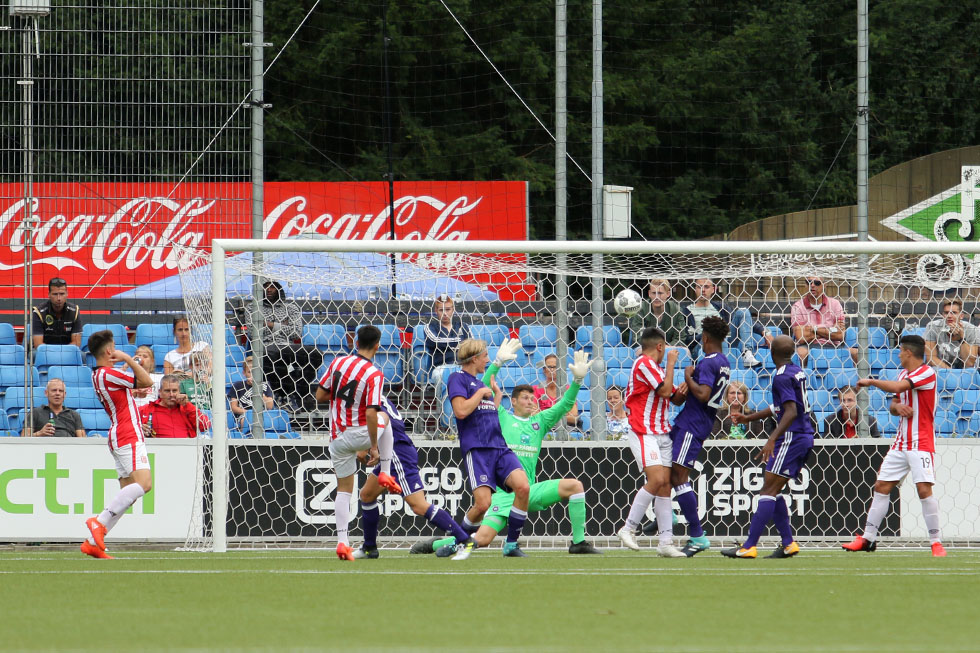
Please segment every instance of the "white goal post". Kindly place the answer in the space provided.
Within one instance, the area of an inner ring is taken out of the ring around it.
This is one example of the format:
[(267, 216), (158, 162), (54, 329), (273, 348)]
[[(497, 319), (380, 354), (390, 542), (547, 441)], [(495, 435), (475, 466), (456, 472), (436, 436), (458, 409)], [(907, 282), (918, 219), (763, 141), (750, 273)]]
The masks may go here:
[[(226, 340), (218, 335), (226, 332), (227, 286), (231, 253), (295, 253), (415, 255), (449, 255), (439, 260), (440, 272), (452, 276), (456, 256), (475, 277), (478, 271), (521, 269), (542, 277), (570, 274), (588, 281), (594, 288), (580, 288), (583, 303), (590, 304), (596, 343), (601, 348), (603, 319), (609, 316), (610, 287), (632, 287), (646, 297), (646, 285), (652, 277), (665, 277), (676, 284), (692, 282), (695, 278), (727, 276), (730, 297), (749, 297), (748, 284), (754, 284), (752, 292), (761, 292), (760, 278), (788, 279), (812, 274), (845, 281), (851, 297), (860, 304), (868, 301), (869, 285), (875, 287), (876, 298), (890, 300), (892, 286), (913, 287), (921, 285), (944, 290), (969, 287), (971, 303), (978, 298), (972, 286), (980, 287), (980, 280), (973, 268), (972, 257), (980, 252), (980, 243), (928, 242), (734, 241), (669, 241), (645, 242), (623, 241), (347, 241), (305, 238), (281, 240), (215, 239), (210, 254), (210, 305), (201, 307), (201, 319), (210, 318), (214, 379), (226, 379)], [(216, 381), (212, 386), (213, 439), (202, 446), (211, 448), (212, 476), (210, 486), (211, 524), (222, 525), (228, 520), (229, 462), (229, 436), (224, 384)], [(866, 309), (853, 324), (858, 327), (855, 345), (862, 352), (856, 370), (867, 371), (869, 363), (865, 353), (870, 345)], [(493, 254), (528, 256), (521, 262), (477, 269)], [(227, 550), (226, 528), (213, 526), (209, 548), (218, 553)], [(201, 253), (185, 261), (187, 275), (206, 261)], [(974, 507), (978, 498), (975, 480), (967, 490)], [(593, 409), (593, 423), (599, 422), (598, 432), (603, 432), (605, 420)], [(855, 488), (863, 502), (869, 491), (868, 487)], [(977, 511), (971, 506), (964, 518)], [(965, 539), (976, 539), (970, 531)], [(565, 298), (557, 297), (559, 308)], [(862, 406), (869, 405), (862, 395)]]

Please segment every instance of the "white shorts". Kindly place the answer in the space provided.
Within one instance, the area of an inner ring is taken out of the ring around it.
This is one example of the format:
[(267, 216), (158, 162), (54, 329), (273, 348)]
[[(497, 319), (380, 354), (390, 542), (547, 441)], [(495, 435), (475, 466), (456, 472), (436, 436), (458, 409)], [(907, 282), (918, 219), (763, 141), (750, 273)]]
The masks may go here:
[(358, 463), (356, 456), (357, 452), (367, 450), (372, 446), (366, 425), (362, 426), (349, 427), (330, 443), (329, 448), (330, 456), (333, 462), (334, 470), (338, 479), (354, 475), (357, 471)]
[(884, 459), (878, 473), (878, 480), (893, 482), (901, 481), (909, 474), (915, 484), (924, 483), (935, 484), (935, 453), (914, 450), (908, 451), (889, 450)]
[(119, 478), (126, 478), (132, 475), (135, 470), (146, 469), (150, 469), (148, 457), (144, 441), (140, 441), (133, 444), (128, 444), (116, 449), (110, 449), (114, 459), (117, 473)]
[(671, 468), (672, 462), (672, 443), (668, 435), (648, 435), (638, 436), (630, 428), (627, 432), (628, 443), (642, 472), (647, 467), (657, 465)]

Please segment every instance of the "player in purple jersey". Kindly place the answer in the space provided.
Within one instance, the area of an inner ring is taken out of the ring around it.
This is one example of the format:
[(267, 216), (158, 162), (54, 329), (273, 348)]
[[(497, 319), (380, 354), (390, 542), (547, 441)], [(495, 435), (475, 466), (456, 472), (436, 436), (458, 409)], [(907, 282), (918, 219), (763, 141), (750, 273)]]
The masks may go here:
[[(514, 493), (514, 503), (508, 518), (508, 531), (502, 554), (507, 557), (525, 557), (518, 544), (519, 537), (526, 521), (530, 488), (528, 478), (517, 456), (508, 446), (502, 434), (499, 418), (492, 390), (484, 384), (481, 378), (489, 361), (486, 341), (468, 338), (457, 347), (457, 361), (461, 366), (461, 371), (451, 374), (447, 382), (447, 392), (457, 424), (458, 438), (474, 501), (473, 505), (464, 517), (463, 528), (470, 534), (477, 532), (485, 514), (490, 507), (494, 489), (500, 488)], [(500, 345), (495, 363), (500, 367), (515, 359), (521, 342), (516, 339), (509, 339)], [(473, 548), (468, 542), (466, 547)]]
[(729, 333), (729, 325), (718, 316), (710, 316), (702, 320), (701, 344), (704, 355), (694, 366), (686, 366), (684, 373), (688, 394), (684, 406), (675, 420), (669, 435), (672, 443), (672, 463), (670, 478), (676, 500), (688, 522), (688, 540), (681, 551), (689, 557), (710, 548), (710, 542), (704, 533), (698, 512), (697, 498), (689, 481), (690, 472), (703, 448), (704, 441), (711, 436), (716, 412), (721, 405), (729, 380), (731, 362), (723, 352), (723, 344)]
[(724, 556), (735, 558), (757, 558), (756, 544), (770, 521), (774, 521), (783, 542), (768, 558), (787, 558), (797, 554), (800, 548), (794, 539), (787, 505), (780, 492), (789, 480), (797, 476), (805, 465), (814, 445), (814, 428), (807, 395), (806, 373), (791, 361), (796, 346), (789, 336), (778, 336), (772, 341), (771, 354), (777, 369), (772, 381), (772, 405), (764, 410), (747, 415), (732, 415), (733, 422), (742, 423), (775, 416), (778, 423), (757, 458), (766, 461), (764, 481), (756, 511), (752, 517), (748, 537), (742, 545), (720, 551)]
[[(474, 547), (466, 545), (471, 536), (462, 529), (446, 511), (428, 502), (424, 493), (418, 465), (418, 452), (411, 438), (407, 435), (402, 417), (387, 397), (383, 397), (379, 413), (379, 430), (390, 429), (393, 441), (392, 472), (403, 491), (404, 500), (416, 515), (424, 518), (438, 528), (451, 533), (457, 543), (457, 555), (452, 559), (461, 560), (467, 558)], [(378, 481), (380, 470), (379, 464), (367, 477), (365, 484), (360, 493), (360, 502), (364, 540), (361, 547), (353, 553), (355, 559), (378, 559), (377, 537), (380, 514), (377, 500), (385, 490)], [(358, 453), (358, 458), (366, 463), (368, 456), (367, 451)]]

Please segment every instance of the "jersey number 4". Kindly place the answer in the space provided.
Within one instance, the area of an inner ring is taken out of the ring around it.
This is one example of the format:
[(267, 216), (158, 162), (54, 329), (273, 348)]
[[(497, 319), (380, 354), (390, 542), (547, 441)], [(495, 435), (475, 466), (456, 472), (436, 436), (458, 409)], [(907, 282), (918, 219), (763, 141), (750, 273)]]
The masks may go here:
[(351, 381), (340, 387), (341, 374), (339, 371), (334, 373), (332, 378), (333, 394), (334, 399), (342, 401), (348, 404), (353, 404), (357, 385), (357, 381)]

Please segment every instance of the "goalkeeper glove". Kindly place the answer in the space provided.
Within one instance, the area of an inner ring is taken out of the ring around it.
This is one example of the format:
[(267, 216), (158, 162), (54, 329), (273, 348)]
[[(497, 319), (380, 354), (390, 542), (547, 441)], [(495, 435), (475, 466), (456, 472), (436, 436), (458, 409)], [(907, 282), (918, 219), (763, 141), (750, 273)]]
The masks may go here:
[(502, 367), (507, 363), (513, 361), (517, 358), (517, 352), (521, 347), (521, 343), (519, 339), (513, 338), (509, 338), (500, 345), (494, 362), (498, 367)]
[(589, 359), (589, 354), (582, 349), (573, 353), (573, 363), (569, 365), (569, 370), (573, 377), (574, 382), (581, 384), (590, 370), (593, 363)]

